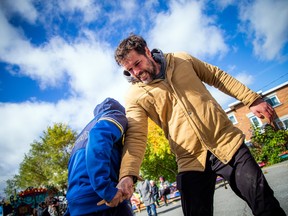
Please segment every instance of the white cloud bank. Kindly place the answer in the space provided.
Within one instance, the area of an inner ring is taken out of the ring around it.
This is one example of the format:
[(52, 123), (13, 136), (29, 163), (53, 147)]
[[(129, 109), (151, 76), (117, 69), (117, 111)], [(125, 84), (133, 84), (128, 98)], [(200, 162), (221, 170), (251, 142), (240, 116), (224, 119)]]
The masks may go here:
[(240, 18), (242, 22), (242, 31), (249, 35), (252, 41), (255, 55), (261, 59), (266, 60), (272, 60), (276, 59), (283, 60), (287, 60), (287, 53), (283, 55), (281, 51), (288, 42), (288, 1), (284, 0), (275, 1), (273, 0), (264, 0), (266, 1), (257, 0), (251, 5), (245, 5), (247, 4), (240, 5)]
[(229, 49), (225, 43), (222, 30), (217, 27), (215, 20), (204, 13), (205, 5), (204, 1), (191, 1), (187, 3), (181, 3), (177, 1), (172, 1), (170, 4), (170, 11), (166, 13), (161, 13), (157, 16), (155, 21), (156, 23), (155, 27), (151, 31), (151, 41), (153, 46), (162, 47), (164, 52), (179, 51), (186, 51), (196, 56), (202, 57), (209, 56), (225, 55)]

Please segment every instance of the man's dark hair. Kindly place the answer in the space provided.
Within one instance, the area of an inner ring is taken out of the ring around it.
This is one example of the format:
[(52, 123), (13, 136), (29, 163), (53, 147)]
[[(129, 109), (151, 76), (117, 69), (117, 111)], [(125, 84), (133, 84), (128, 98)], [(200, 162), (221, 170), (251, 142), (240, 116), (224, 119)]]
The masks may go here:
[(120, 42), (120, 43), (115, 51), (115, 55), (114, 56), (117, 63), (117, 64), (121, 66), (121, 62), (125, 59), (128, 53), (132, 50), (134, 50), (139, 54), (145, 55), (145, 47), (147, 47), (147, 43), (146, 42), (142, 37), (137, 35), (131, 34), (130, 36)]

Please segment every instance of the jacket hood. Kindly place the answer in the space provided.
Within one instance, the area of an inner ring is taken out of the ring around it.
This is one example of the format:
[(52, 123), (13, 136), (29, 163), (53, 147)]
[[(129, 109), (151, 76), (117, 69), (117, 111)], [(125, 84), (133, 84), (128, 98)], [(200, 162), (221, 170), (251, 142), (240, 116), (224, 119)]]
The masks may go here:
[(125, 77), (128, 82), (133, 84), (137, 82), (141, 82), (136, 78), (134, 77), (128, 72), (130, 71), (124, 70), (123, 73), (124, 79)]
[(119, 111), (125, 115), (125, 108), (116, 100), (112, 98), (106, 98), (103, 102), (97, 105), (94, 110), (94, 117), (95, 117), (101, 114), (108, 112), (115, 111), (119, 112)]

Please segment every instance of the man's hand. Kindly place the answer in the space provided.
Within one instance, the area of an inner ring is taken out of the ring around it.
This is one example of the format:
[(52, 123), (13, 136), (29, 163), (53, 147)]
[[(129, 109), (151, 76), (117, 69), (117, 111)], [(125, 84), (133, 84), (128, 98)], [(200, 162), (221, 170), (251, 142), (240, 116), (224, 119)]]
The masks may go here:
[(123, 199), (123, 194), (121, 190), (119, 188), (116, 194), (113, 199), (109, 202), (108, 202), (104, 200), (101, 201), (97, 203), (97, 205), (101, 205), (105, 203), (107, 206), (111, 207), (115, 207), (119, 205), (121, 202), (122, 204), (124, 197)]
[(126, 176), (124, 177), (120, 180), (120, 181), (117, 186), (117, 188), (121, 190), (123, 194), (123, 198), (128, 200), (132, 197), (134, 190), (133, 180), (132, 176)]
[(96, 204), (99, 205), (103, 205), (104, 203), (108, 206), (111, 207), (115, 207), (122, 203), (124, 199), (125, 199), (129, 200), (132, 196), (134, 191), (133, 179), (132, 176), (124, 176), (120, 181), (117, 186), (118, 190), (116, 194), (113, 199), (109, 202), (102, 200)]
[(251, 110), (253, 114), (262, 119), (263, 120), (265, 116), (268, 120), (269, 125), (272, 121), (273, 123), (274, 111), (274, 110), (271, 105), (262, 99), (260, 98), (259, 98), (255, 101), (254, 101), (250, 107), (250, 111)]

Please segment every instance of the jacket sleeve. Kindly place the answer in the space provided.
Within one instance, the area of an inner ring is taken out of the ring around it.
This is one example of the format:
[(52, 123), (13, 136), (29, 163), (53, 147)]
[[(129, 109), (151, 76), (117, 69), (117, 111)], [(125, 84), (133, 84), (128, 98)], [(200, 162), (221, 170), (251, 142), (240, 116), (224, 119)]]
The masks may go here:
[(217, 88), (224, 93), (233, 97), (237, 99), (249, 107), (250, 107), (253, 102), (257, 99), (261, 97), (260, 95), (253, 91), (236, 79), (230, 75), (219, 68), (217, 67), (197, 59), (197, 58), (190, 56), (190, 59), (192, 63), (193, 67), (197, 74), (200, 79), (207, 84), (211, 86), (213, 86)]
[(121, 131), (121, 125), (112, 122), (114, 121), (102, 120), (100, 119), (91, 130), (89, 134), (88, 144), (86, 150), (86, 158), (87, 170), (90, 180), (92, 186), (95, 191), (99, 196), (107, 201), (111, 201), (117, 192), (117, 188), (115, 187), (115, 183), (111, 181), (110, 177), (110, 159), (112, 151), (113, 145), (117, 141), (122, 138), (123, 132), (123, 128)]
[(140, 167), (144, 157), (146, 146), (148, 126), (148, 117), (145, 111), (135, 100), (126, 98), (126, 107), (125, 105), (126, 112), (126, 116), (128, 120), (128, 127), (127, 131), (125, 135), (125, 143), (123, 149), (122, 159), (119, 178), (122, 178), (128, 175), (135, 176), (139, 178), (139, 173)]

